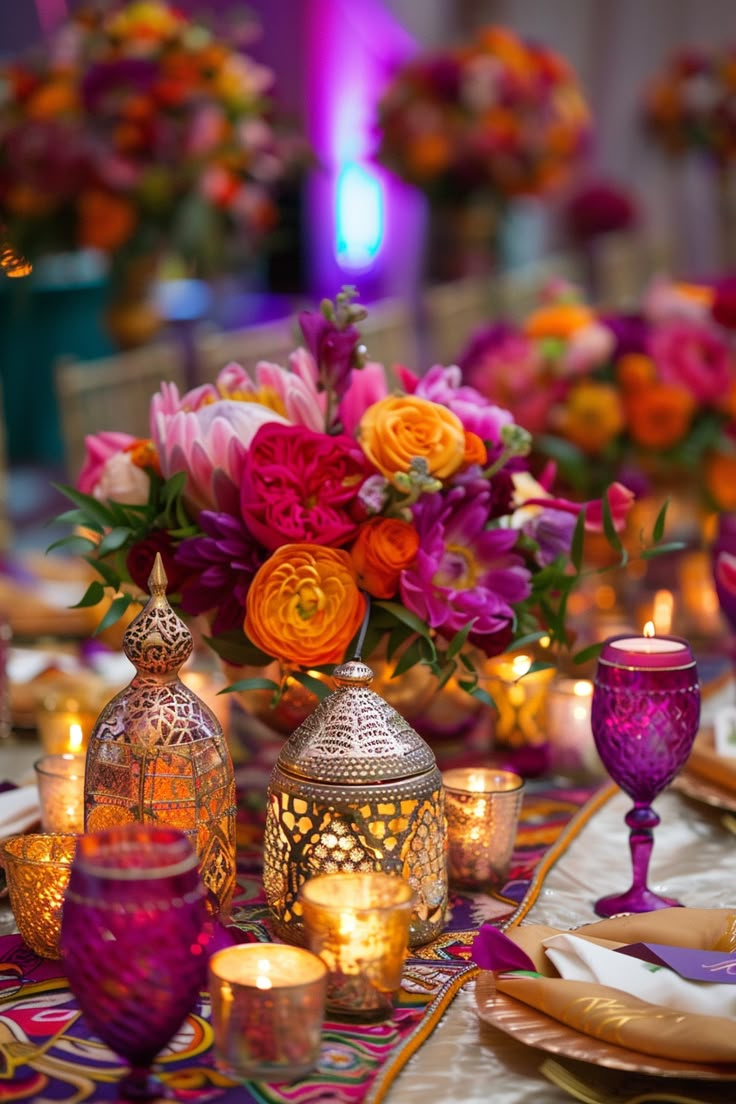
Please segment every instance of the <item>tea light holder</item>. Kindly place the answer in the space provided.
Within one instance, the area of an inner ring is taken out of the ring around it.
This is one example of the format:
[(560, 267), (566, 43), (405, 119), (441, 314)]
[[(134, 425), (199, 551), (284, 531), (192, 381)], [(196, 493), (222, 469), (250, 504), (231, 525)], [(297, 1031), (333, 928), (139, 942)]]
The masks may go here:
[(41, 825), (44, 832), (79, 833), (84, 832), (84, 790), (85, 756), (66, 753), (43, 756), (34, 763), (41, 807)]
[(10, 837), (0, 843), (0, 863), (4, 866), (12, 911), (21, 937), (30, 949), (41, 957), (55, 959), (61, 957), (59, 947), (63, 898), (68, 884), (78, 836), (69, 834), (27, 834)]
[(474, 889), (500, 889), (506, 880), (515, 841), (524, 788), (523, 778), (513, 772), (488, 768), (457, 768), (443, 772), (448, 830), (448, 874), (451, 884)]
[(209, 960), (209, 987), (211, 999), (214, 1046), (217, 1063), (230, 1074), (245, 1080), (288, 1081), (302, 1077), (315, 1066), (319, 1054), (327, 984), (327, 968), (320, 958), (305, 949), (286, 945), (257, 943), (237, 945), (217, 952)]
[(36, 718), (39, 739), (44, 753), (56, 755), (67, 753), (78, 754), (85, 752), (96, 717), (96, 711), (85, 709), (77, 699), (64, 699), (61, 703), (54, 699), (38, 707)]
[(486, 666), (488, 676), (488, 688), (496, 708), (494, 741), (496, 745), (511, 748), (543, 745), (546, 741), (543, 719), (546, 696), (549, 685), (554, 676), (553, 667), (534, 668), (535, 657), (527, 654), (503, 654), (489, 660)]
[(591, 680), (557, 676), (551, 684), (547, 694), (545, 709), (545, 727), (549, 745), (551, 770), (564, 774), (573, 775), (602, 775), (604, 771), (596, 750), (592, 734), (591, 715), (593, 684)]
[(393, 1013), (393, 997), (400, 987), (402, 971), (408, 945), (410, 921), (414, 902), (414, 892), (403, 878), (381, 873), (329, 873), (316, 876), (302, 884), (299, 895), (302, 908), (307, 947), (321, 957), (328, 968), (327, 1009), (341, 1018), (366, 1022), (385, 1019)]

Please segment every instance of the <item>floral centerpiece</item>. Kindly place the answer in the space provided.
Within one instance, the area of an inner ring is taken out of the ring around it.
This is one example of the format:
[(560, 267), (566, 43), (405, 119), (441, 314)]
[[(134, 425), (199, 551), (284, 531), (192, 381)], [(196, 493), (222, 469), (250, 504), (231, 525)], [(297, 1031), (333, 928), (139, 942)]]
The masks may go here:
[[(623, 555), (618, 535), (633, 495), (614, 484), (603, 498), (580, 505), (554, 497), (528, 471), (529, 434), (515, 423), (510, 412), (461, 382), (459, 369), (435, 366), (422, 379), (399, 367), (400, 389), (390, 388), (383, 365), (367, 360), (357, 324), (363, 315), (348, 288), (319, 312), (299, 315), (305, 345), (292, 352), (287, 367), (261, 362), (251, 369), (228, 363), (213, 382), (183, 395), (168, 382), (151, 399), (151, 438), (143, 441), (110, 431), (87, 438), (87, 458), (76, 487), (64, 489), (75, 506), (61, 519), (78, 530), (58, 543), (74, 543), (99, 574), (79, 604), (95, 605), (109, 587), (117, 594), (101, 625), (110, 624), (140, 598), (157, 551), (162, 554), (173, 599), (187, 614), (207, 617), (210, 645), (230, 664), (278, 667), (276, 677), (237, 680), (236, 689), (268, 688), (278, 698), (289, 677), (322, 694), (321, 674), (351, 654), (388, 657), (397, 676), (419, 663), (428, 667), (440, 685), (455, 676), (466, 691), (487, 701), (482, 682), (483, 659), (550, 632), (558, 644), (569, 644), (563, 616), (569, 595), (581, 573), (585, 530), (602, 530)], [(652, 536), (662, 537), (663, 519)]]
[(676, 52), (667, 60), (663, 68), (651, 81), (645, 92), (643, 113), (646, 130), (668, 155), (678, 157), (692, 150), (704, 153), (721, 169), (731, 163), (736, 153), (736, 46), (728, 45), (719, 49), (701, 50), (690, 48)]
[(494, 26), (482, 29), (470, 43), (420, 56), (403, 65), (389, 84), (378, 105), (379, 159), (399, 176), (437, 200), (461, 201), (479, 192), (488, 193), (498, 202), (524, 195), (543, 195), (566, 179), (587, 148), (591, 130), (590, 115), (580, 87), (568, 63), (556, 52), (537, 44), (526, 42), (507, 29)]
[(710, 509), (736, 509), (736, 352), (732, 335), (736, 322), (736, 296), (731, 280), (709, 287), (658, 280), (649, 287), (638, 313), (606, 315), (596, 311), (568, 284), (550, 287), (546, 300), (519, 326), (496, 323), (477, 333), (458, 359), (465, 380), (492, 401), (504, 404), (519, 423), (534, 434), (539, 453), (554, 459), (563, 482), (579, 496), (599, 494), (614, 479), (641, 494), (660, 480), (691, 482), (694, 474)]
[(283, 153), (270, 122), (265, 94), (272, 82), (271, 71), (251, 61), (236, 37), (220, 39), (205, 25), (187, 17), (165, 0), (134, 0), (126, 4), (89, 3), (77, 8), (42, 47), (26, 56), (6, 61), (0, 69), (0, 220), (12, 245), (31, 262), (49, 253), (93, 247), (119, 262), (158, 250), (162, 245), (198, 267), (201, 274), (220, 269), (234, 247), (241, 258), (274, 221), (275, 209), (268, 188), (283, 169)]

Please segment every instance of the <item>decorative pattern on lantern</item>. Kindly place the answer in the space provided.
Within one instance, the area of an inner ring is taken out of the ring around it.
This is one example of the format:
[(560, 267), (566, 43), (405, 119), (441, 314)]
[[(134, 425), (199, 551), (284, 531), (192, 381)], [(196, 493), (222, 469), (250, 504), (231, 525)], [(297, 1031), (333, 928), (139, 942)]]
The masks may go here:
[(402, 876), (415, 891), (416, 901), (410, 925), (409, 945), (418, 946), (438, 936), (443, 928), (447, 903), (446, 834), (442, 780), (431, 749), (392, 706), (369, 688), (374, 672), (360, 660), (351, 660), (334, 671), (335, 689), (296, 730), (279, 755), (270, 783), (264, 847), (264, 886), (279, 935), (291, 942), (303, 942), (302, 908), (297, 894), (302, 883), (321, 873), (378, 871)]
[(197, 851), (202, 879), (209, 893), (210, 905), (226, 920), (235, 887), (235, 787), (232, 761), (221, 726), (208, 706), (178, 678), (178, 672), (193, 650), (192, 633), (171, 608), (166, 597), (167, 580), (159, 554), (149, 578), (150, 597), (146, 606), (127, 628), (122, 649), (138, 671), (130, 684), (107, 704), (97, 720), (87, 751), (85, 782), (85, 831), (90, 832), (127, 822), (168, 825), (185, 831)]

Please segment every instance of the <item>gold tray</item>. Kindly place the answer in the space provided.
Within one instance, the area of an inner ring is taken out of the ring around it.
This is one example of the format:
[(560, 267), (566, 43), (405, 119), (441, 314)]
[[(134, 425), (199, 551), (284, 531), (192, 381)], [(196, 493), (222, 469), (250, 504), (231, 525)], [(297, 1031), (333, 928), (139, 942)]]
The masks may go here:
[(736, 1063), (720, 1064), (701, 1064), (651, 1056), (599, 1040), (584, 1034), (497, 990), (493, 972), (483, 971), (477, 976), (475, 995), (479, 1017), (526, 1045), (554, 1054), (610, 1068), (663, 1077), (682, 1077), (705, 1080), (736, 1080)]

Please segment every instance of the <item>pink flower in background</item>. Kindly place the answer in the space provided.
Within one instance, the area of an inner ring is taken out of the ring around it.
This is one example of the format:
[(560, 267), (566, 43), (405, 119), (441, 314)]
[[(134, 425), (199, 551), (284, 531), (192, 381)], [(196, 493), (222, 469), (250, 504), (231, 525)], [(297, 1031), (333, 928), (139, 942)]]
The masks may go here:
[(563, 362), (566, 375), (580, 375), (589, 373), (606, 362), (612, 355), (616, 340), (610, 329), (601, 323), (595, 322), (578, 330), (571, 335), (563, 356)]
[(112, 457), (124, 452), (126, 448), (134, 443), (136, 439), (130, 434), (114, 431), (103, 431), (96, 434), (85, 436), (85, 447), (86, 453), (84, 462), (77, 480), (77, 489), (83, 493), (97, 495), (97, 488), (102, 478), (106, 464)]
[(345, 432), (349, 434), (355, 434), (363, 414), (370, 406), (386, 397), (389, 392), (385, 370), (379, 362), (367, 362), (363, 368), (353, 372), (350, 381), (339, 405), (339, 418)]
[(651, 322), (660, 323), (675, 320), (691, 322), (707, 322), (709, 315), (712, 298), (712, 290), (701, 285), (694, 285), (673, 281), (664, 277), (655, 278), (644, 295), (643, 304), (643, 313)]
[(683, 386), (698, 402), (716, 404), (725, 399), (730, 391), (733, 378), (734, 366), (732, 355), (724, 341), (706, 326), (695, 322), (674, 321), (654, 328), (649, 339), (649, 352), (656, 365), (662, 382)]
[(491, 402), (510, 411), (515, 422), (533, 433), (542, 431), (545, 427), (552, 397), (542, 383), (544, 366), (538, 345), (513, 326), (500, 323), (491, 326), (475, 334), (458, 360), (464, 379)]
[(291, 543), (312, 542), (338, 548), (352, 538), (357, 530), (357, 519), (352, 512), (361, 484), (373, 472), (355, 439), (342, 435), (331, 436), (313, 432), (305, 427), (271, 424), (262, 426), (254, 438), (243, 465), (241, 496), (241, 512), (250, 530), (260, 543), (272, 550)]

